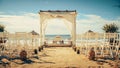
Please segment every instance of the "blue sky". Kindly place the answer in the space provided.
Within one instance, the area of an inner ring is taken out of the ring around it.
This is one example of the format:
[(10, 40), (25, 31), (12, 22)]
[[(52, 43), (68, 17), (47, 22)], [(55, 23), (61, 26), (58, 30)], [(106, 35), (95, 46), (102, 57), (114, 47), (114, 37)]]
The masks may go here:
[[(120, 0), (0, 0), (0, 24), (4, 24), (6, 26), (6, 30), (8, 30), (10, 32), (25, 31), (30, 32), (28, 31), (34, 30), (38, 32), (39, 32), (39, 16), (38, 14), (39, 10), (76, 10), (78, 14), (77, 17), (77, 33), (83, 33), (90, 29), (96, 32), (102, 32), (102, 26), (105, 24), (113, 23), (114, 21), (120, 28), (120, 22), (119, 24), (120, 18)], [(69, 34), (69, 31), (62, 31), (67, 28), (63, 24), (53, 23), (51, 25), (49, 24), (46, 30), (46, 34), (52, 34), (50, 33), (57, 34)], [(55, 26), (62, 27), (60, 28), (56, 28)], [(62, 21), (58, 23), (62, 23), (64, 21)], [(30, 27), (25, 27), (28, 26)], [(52, 32), (55, 31), (57, 32)]]

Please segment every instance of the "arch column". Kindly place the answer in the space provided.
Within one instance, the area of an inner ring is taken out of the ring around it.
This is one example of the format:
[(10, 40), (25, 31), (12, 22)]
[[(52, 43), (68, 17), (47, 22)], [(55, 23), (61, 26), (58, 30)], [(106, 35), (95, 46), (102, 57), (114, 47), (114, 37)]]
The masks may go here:
[(76, 19), (75, 17), (74, 22), (72, 26), (72, 33), (73, 39), (72, 37), (73, 45), (76, 45)]

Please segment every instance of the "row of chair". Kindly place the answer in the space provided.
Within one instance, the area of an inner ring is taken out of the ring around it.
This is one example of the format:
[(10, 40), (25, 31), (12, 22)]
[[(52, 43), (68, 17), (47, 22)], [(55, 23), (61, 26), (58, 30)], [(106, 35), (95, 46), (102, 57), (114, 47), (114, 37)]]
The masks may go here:
[[(39, 41), (39, 35), (32, 35), (31, 33), (21, 32), (17, 32), (13, 34), (10, 33), (0, 32), (0, 41), (3, 41), (1, 42), (0, 43), (0, 56), (4, 56), (2, 55), (6, 56), (10, 56), (8, 57), (12, 56), (13, 57), (14, 56), (15, 57), (19, 56), (21, 51), (24, 50), (26, 51), (28, 55), (26, 56), (28, 57), (32, 57), (34, 53), (35, 55), (36, 53), (36, 49), (37, 51), (37, 52), (42, 50), (43, 48), (43, 46), (40, 46)], [(4, 41), (6, 42), (3, 42)]]
[(94, 33), (93, 32), (89, 33), (81, 34), (77, 36), (77, 40), (79, 40), (78, 44), (77, 42), (76, 45), (77, 46), (73, 46), (74, 50), (78, 53), (85, 54), (83, 55), (89, 56), (89, 50), (90, 52), (91, 48), (94, 48), (96, 58), (97, 57), (108, 57), (106, 58), (110, 57), (108, 58), (114, 58), (116, 56), (120, 56), (120, 33)]

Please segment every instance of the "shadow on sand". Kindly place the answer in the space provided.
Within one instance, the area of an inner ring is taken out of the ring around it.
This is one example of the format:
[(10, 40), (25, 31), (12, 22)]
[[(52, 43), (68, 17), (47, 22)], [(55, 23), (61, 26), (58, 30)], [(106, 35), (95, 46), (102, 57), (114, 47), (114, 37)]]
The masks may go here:
[(30, 60), (32, 59), (21, 60), (24, 62), (21, 63), (12, 61), (15, 63), (18, 64), (26, 64), (39, 63), (46, 63), (55, 64), (55, 62), (46, 61), (38, 58), (35, 58), (40, 61)]

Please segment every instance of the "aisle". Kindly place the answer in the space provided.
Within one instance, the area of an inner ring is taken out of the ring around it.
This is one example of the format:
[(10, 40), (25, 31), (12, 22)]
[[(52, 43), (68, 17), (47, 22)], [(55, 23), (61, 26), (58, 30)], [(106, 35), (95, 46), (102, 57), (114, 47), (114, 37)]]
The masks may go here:
[[(101, 65), (97, 65), (97, 63), (93, 61), (90, 61), (87, 59), (88, 58), (83, 55), (76, 54), (72, 49), (73, 48), (67, 47), (56, 47), (52, 48), (45, 48), (45, 49), (41, 56), (41, 60), (43, 60), (47, 62), (48, 62), (46, 66), (46, 64), (46, 63), (41, 66), (45, 65), (44, 67), (49, 67), (53, 68), (51, 67), (59, 68), (57, 67), (61, 68), (66, 67), (64, 68), (69, 67), (73, 68), (71, 67), (76, 68), (88, 68), (88, 66), (99, 66)], [(111, 68), (106, 64), (104, 64), (104, 67), (107, 68)]]
[[(71, 47), (52, 47), (50, 48), (44, 48), (44, 51), (43, 49), (40, 53), (39, 51), (38, 57), (39, 55), (39, 59), (33, 58), (29, 59), (35, 61), (35, 62), (29, 64), (25, 63), (27, 64), (15, 64), (14, 62), (10, 63), (12, 64), (12, 67), (10, 68), (89, 68), (89, 66), (104, 66), (104, 68), (112, 68), (106, 63), (102, 64), (104, 65), (99, 65), (94, 61), (89, 61), (88, 58), (83, 55), (77, 54), (75, 54), (77, 53), (73, 51)], [(103, 68), (101, 67), (91, 67), (94, 68)], [(3, 66), (2, 68), (4, 68)]]

